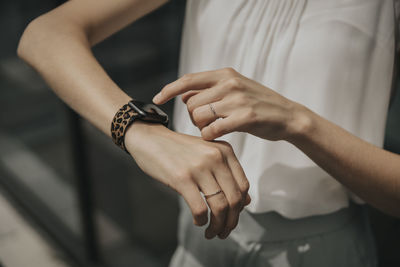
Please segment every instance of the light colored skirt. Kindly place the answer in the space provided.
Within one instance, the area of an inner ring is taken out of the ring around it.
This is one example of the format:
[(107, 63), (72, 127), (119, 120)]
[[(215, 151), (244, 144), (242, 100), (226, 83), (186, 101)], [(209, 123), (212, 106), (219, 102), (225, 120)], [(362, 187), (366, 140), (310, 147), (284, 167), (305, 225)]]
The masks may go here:
[(170, 267), (201, 267), (245, 266), (254, 267), (260, 266), (283, 267), (295, 267), (299, 266), (312, 267), (364, 267), (377, 266), (376, 252), (365, 206), (353, 204), (332, 214), (316, 216), (293, 220), (285, 218), (274, 212), (255, 214), (243, 210), (237, 227), (225, 241), (217, 238), (206, 240), (204, 236), (205, 227), (198, 227), (193, 225), (190, 211), (185, 203), (181, 200), (181, 211), (179, 223), (179, 242), (178, 247), (170, 263)]

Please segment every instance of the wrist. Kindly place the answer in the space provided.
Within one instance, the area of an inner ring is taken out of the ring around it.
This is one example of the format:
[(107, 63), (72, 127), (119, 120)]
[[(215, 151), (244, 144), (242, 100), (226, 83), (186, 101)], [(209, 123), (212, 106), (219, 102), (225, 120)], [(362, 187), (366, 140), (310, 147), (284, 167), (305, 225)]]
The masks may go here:
[(127, 133), (140, 133), (148, 130), (147, 123), (140, 123), (143, 122), (147, 122), (153, 124), (149, 129), (153, 128), (157, 128), (155, 124), (160, 124), (158, 126), (163, 125), (168, 126), (168, 115), (158, 107), (153, 104), (146, 103), (132, 99), (128, 103), (123, 105), (117, 112), (112, 120), (111, 125), (111, 136), (115, 144), (129, 154), (132, 154), (128, 148), (127, 142), (132, 141), (129, 145), (132, 148), (134, 144), (139, 142), (134, 142), (133, 138), (127, 137), (133, 135)]
[(317, 118), (316, 114), (309, 109), (304, 106), (300, 104), (296, 103), (293, 111), (291, 120), (287, 123), (287, 135), (285, 140), (297, 146), (301, 142), (310, 138), (316, 128), (316, 124)]
[(168, 135), (174, 132), (169, 129), (162, 124), (154, 123), (150, 123), (138, 120), (133, 122), (130, 126), (126, 131), (125, 136), (125, 146), (129, 153), (133, 156), (136, 151), (141, 147), (146, 146), (147, 142), (152, 140), (153, 135)]

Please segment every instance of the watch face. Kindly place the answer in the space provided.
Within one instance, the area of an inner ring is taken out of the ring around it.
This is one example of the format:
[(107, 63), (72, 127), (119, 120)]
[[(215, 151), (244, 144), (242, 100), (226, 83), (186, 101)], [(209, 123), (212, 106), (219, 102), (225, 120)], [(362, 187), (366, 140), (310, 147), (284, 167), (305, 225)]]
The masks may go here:
[(133, 100), (129, 102), (129, 104), (133, 109), (141, 115), (140, 119), (145, 121), (152, 122), (163, 123), (161, 124), (167, 125), (168, 123), (168, 115), (158, 107), (155, 105), (150, 103), (146, 103), (139, 101)]

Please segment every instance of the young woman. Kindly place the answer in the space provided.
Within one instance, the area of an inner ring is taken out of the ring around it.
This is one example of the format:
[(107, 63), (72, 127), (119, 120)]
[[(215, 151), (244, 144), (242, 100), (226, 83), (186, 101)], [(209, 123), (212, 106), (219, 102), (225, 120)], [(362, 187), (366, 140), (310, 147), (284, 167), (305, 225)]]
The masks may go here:
[[(180, 64), (181, 78), (165, 87), (153, 100), (157, 105), (183, 93), (183, 101), (175, 101), (175, 133), (160, 124), (151, 124), (137, 120), (124, 130), (125, 138), (121, 147), (126, 149), (146, 173), (173, 188), (182, 195), (187, 204), (183, 204), (179, 228), (179, 245), (170, 266), (376, 266), (374, 246), (366, 217), (359, 198), (393, 215), (400, 215), (400, 157), (381, 149), (392, 80), (394, 59), (394, 16), (392, 0), (212, 0), (188, 0), (187, 5)], [(92, 55), (90, 47), (164, 3), (159, 0), (83, 0), (69, 2), (32, 21), (21, 38), (18, 54), (41, 74), (58, 96), (107, 135), (112, 136), (110, 126), (117, 111), (131, 99), (113, 83)], [(207, 224), (207, 204), (210, 209), (210, 222), (203, 237), (203, 229), (195, 226)], [(252, 202), (247, 194), (249, 183)], [(211, 141), (222, 136), (223, 141)]]

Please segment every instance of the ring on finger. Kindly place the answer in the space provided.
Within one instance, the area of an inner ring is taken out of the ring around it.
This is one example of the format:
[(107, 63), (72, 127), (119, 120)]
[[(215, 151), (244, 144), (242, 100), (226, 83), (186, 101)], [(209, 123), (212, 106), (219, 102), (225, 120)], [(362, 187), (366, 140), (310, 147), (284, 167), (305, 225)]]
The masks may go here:
[(219, 194), (223, 192), (222, 191), (221, 189), (213, 193), (205, 195), (203, 196), (207, 199), (210, 198)]
[(211, 111), (216, 118), (220, 118), (219, 117), (216, 112), (213, 105), (211, 104), (213, 103), (209, 103), (209, 106)]

